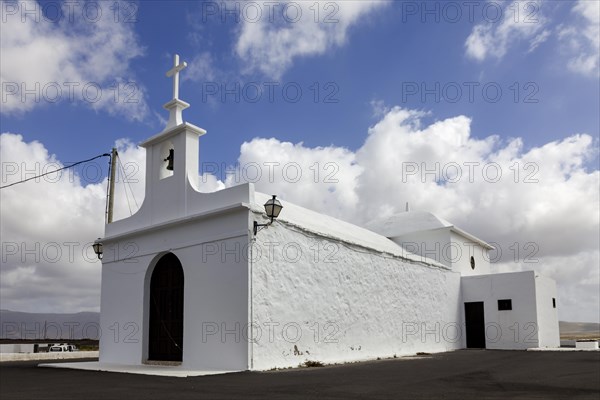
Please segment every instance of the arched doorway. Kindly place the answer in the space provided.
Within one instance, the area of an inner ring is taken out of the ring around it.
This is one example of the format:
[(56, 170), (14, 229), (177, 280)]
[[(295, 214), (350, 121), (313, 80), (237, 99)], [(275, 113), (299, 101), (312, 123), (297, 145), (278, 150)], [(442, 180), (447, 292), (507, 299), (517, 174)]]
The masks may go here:
[(183, 347), (183, 319), (184, 297), (184, 276), (182, 266), (178, 258), (173, 253), (169, 253), (160, 258), (153, 271), (150, 284), (150, 307), (149, 330), (149, 346), (148, 359), (164, 361), (182, 361)]

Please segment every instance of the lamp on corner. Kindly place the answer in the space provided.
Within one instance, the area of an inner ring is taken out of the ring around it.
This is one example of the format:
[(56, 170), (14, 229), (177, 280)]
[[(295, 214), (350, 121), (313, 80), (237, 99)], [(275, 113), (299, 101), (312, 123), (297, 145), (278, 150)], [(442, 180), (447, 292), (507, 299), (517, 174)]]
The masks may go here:
[(276, 197), (276, 195), (273, 195), (272, 198), (267, 201), (264, 205), (265, 211), (268, 217), (271, 221), (265, 224), (260, 224), (254, 221), (254, 228), (253, 230), (255, 237), (259, 230), (272, 224), (274, 220), (278, 217), (283, 207), (280, 202)]
[(99, 242), (100, 238), (98, 238), (98, 241), (97, 241), (92, 245), (93, 249), (99, 260), (102, 260), (103, 254), (103, 246), (101, 242)]

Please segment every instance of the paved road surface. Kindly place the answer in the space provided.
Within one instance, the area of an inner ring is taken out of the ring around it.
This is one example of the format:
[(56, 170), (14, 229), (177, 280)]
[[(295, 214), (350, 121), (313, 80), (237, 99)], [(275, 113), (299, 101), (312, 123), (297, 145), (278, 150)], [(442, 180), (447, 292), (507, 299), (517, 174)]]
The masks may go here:
[(44, 368), (37, 368), (35, 362), (0, 363), (0, 400), (17, 399), (37, 400), (50, 399), (177, 399), (404, 399), (600, 399), (600, 352), (539, 352), (464, 350), (407, 360), (394, 359), (343, 365), (269, 372), (246, 372), (214, 376), (183, 378), (159, 377), (113, 373)]

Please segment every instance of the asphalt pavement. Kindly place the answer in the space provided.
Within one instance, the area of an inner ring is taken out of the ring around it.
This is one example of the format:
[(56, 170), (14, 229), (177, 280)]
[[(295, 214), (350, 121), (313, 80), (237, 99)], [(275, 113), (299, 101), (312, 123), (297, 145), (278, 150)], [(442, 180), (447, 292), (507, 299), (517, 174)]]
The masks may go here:
[(422, 399), (600, 399), (600, 352), (547, 352), (462, 350), (453, 352), (422, 356), (411, 359), (393, 359), (331, 366), (263, 372), (246, 372), (199, 377), (177, 378), (36, 367), (39, 362), (20, 362), (0, 363), (0, 400), (22, 399), (35, 400), (54, 399), (178, 399)]

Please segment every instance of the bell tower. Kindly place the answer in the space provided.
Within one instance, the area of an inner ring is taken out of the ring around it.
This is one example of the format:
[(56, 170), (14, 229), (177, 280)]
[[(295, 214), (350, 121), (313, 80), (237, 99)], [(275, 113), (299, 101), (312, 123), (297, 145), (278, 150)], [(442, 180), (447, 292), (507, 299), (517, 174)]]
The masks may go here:
[(199, 146), (199, 137), (205, 134), (205, 130), (183, 120), (182, 112), (191, 105), (179, 99), (179, 73), (187, 66), (187, 62), (179, 62), (179, 55), (175, 55), (173, 68), (166, 73), (167, 77), (173, 77), (173, 98), (163, 106), (169, 113), (168, 123), (163, 131), (141, 143), (140, 146), (146, 148), (146, 197), (144, 202), (149, 208), (154, 223), (182, 217), (186, 214), (186, 199), (189, 192), (198, 190)]

